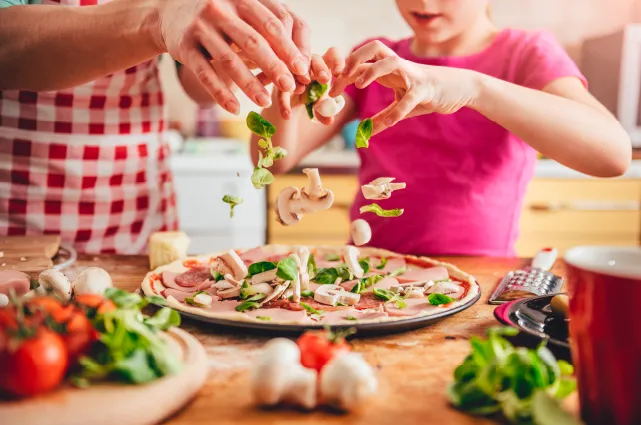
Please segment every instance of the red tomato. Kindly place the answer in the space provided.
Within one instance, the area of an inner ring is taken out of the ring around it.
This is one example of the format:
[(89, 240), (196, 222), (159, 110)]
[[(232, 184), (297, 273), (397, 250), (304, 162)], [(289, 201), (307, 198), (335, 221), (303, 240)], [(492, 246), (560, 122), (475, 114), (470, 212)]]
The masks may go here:
[(40, 312), (50, 315), (57, 323), (63, 323), (70, 319), (73, 314), (73, 306), (61, 304), (56, 298), (45, 296), (38, 296), (27, 301), (26, 304), (30, 311), (36, 314)]
[(20, 341), (18, 346), (14, 349), (9, 348), (0, 355), (0, 387), (10, 393), (22, 397), (31, 396), (47, 392), (57, 387), (61, 382), (65, 374), (68, 364), (68, 357), (66, 348), (60, 336), (46, 329), (40, 329), (34, 336)]
[(344, 338), (327, 331), (311, 331), (305, 333), (298, 338), (297, 344), (301, 352), (301, 361), (302, 365), (308, 368), (314, 369), (320, 372), (322, 368), (338, 354), (342, 352), (350, 351), (350, 347), (344, 339)]
[(115, 304), (111, 300), (103, 298), (102, 296), (93, 294), (83, 294), (75, 297), (74, 300), (77, 304), (83, 307), (91, 309), (96, 309), (97, 314), (100, 314), (115, 310), (116, 308)]
[(70, 364), (75, 363), (77, 359), (88, 351), (93, 342), (97, 340), (99, 335), (85, 314), (78, 310), (73, 315), (70, 320), (65, 323), (65, 332), (60, 333), (68, 352)]

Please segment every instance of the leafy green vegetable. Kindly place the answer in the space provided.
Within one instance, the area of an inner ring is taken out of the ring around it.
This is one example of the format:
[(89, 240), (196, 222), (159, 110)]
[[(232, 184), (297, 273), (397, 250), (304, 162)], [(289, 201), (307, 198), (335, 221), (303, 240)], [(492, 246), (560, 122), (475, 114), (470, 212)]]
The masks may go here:
[(147, 299), (149, 303), (154, 305), (161, 306), (165, 306), (167, 305), (167, 301), (165, 298), (158, 296), (154, 296), (148, 296)]
[(210, 271), (210, 273), (215, 282), (217, 282), (224, 279), (224, 276), (213, 268), (211, 268)]
[(448, 304), (453, 302), (455, 300), (450, 297), (443, 294), (433, 293), (428, 295), (428, 300), (430, 304), (435, 306)]
[(261, 115), (253, 111), (248, 114), (246, 121), (247, 127), (255, 134), (259, 136), (269, 140), (276, 133), (276, 128), (268, 121), (264, 119)]
[(259, 301), (265, 298), (267, 294), (259, 293), (252, 296), (244, 301), (240, 304), (235, 307), (235, 311), (241, 312), (245, 311), (249, 309), (258, 308), (260, 305)]
[(348, 281), (353, 279), (353, 275), (346, 266), (343, 265), (335, 268), (325, 268), (319, 269), (315, 279), (316, 283), (321, 284), (334, 284), (339, 277), (343, 281)]
[(356, 317), (352, 316), (348, 316), (344, 319), (349, 320), (353, 320), (351, 321), (359, 320)]
[(372, 134), (373, 128), (373, 124), (372, 120), (368, 118), (360, 122), (358, 126), (355, 140), (355, 144), (357, 148), (369, 148), (369, 140)]
[(257, 316), (255, 317), (259, 320), (266, 321), (270, 321), (271, 319), (271, 317), (267, 316)]
[(261, 189), (270, 184), (274, 182), (274, 177), (272, 173), (268, 170), (264, 168), (258, 168), (257, 166), (252, 174), (251, 179), (253, 186), (257, 189)]
[(308, 86), (306, 92), (306, 97), (305, 104), (308, 115), (310, 119), (314, 118), (313, 108), (314, 104), (318, 101), (327, 90), (328, 86), (327, 84), (322, 84), (316, 81), (312, 81)]
[(195, 297), (200, 294), (206, 294), (210, 295), (205, 291), (202, 290), (195, 293), (190, 297), (186, 297), (185, 300), (186, 303), (192, 305), (199, 307), (207, 307), (206, 305), (202, 304), (199, 303), (194, 300)]
[(314, 254), (310, 254), (307, 266), (307, 271), (310, 279), (314, 279), (315, 278), (318, 271), (316, 263)]
[(298, 270), (296, 262), (294, 259), (288, 257), (278, 262), (277, 267), (277, 276), (282, 279), (286, 281), (295, 281), (298, 277)]
[(230, 217), (233, 217), (234, 213), (234, 208), (238, 205), (243, 203), (244, 202), (243, 198), (231, 196), (232, 195), (224, 195), (222, 199), (222, 201), (229, 204), (230, 206)]
[(403, 299), (399, 299), (395, 301), (396, 308), (403, 309), (407, 307), (407, 303)]
[(359, 260), (359, 264), (363, 270), (365, 274), (369, 272), (370, 268), (369, 258), (366, 258)]
[(374, 285), (384, 278), (382, 275), (374, 274), (376, 275), (368, 276), (369, 277), (359, 279), (358, 283), (352, 288), (351, 292), (360, 294), (366, 289)]
[(399, 276), (405, 273), (406, 273), (407, 269), (403, 267), (402, 267), (392, 271), (389, 275), (390, 277), (394, 277)]
[(331, 262), (336, 261), (340, 261), (341, 259), (340, 255), (336, 254), (327, 254), (325, 258), (326, 261)]
[(388, 261), (389, 260), (385, 257), (382, 257), (380, 263), (376, 268), (380, 270), (384, 269)]
[(180, 317), (177, 311), (164, 307), (160, 309), (151, 317), (142, 314), (141, 308), (156, 301), (114, 288), (109, 288), (105, 293), (105, 297), (109, 299), (116, 305), (117, 309), (96, 315), (92, 320), (93, 327), (100, 333), (100, 337), (87, 355), (79, 359), (78, 367), (71, 379), (76, 385), (87, 386), (92, 381), (108, 379), (115, 379), (128, 383), (137, 384), (149, 382), (163, 376), (176, 373), (182, 366), (166, 343), (158, 333), (180, 324)]
[(305, 310), (311, 314), (318, 315), (320, 315), (319, 316), (324, 314), (324, 311), (320, 310), (317, 310), (305, 303), (301, 302), (300, 304)]
[(391, 301), (397, 298), (399, 294), (396, 294), (388, 290), (380, 288), (374, 288), (373, 292), (375, 296), (384, 300), (385, 301)]
[(254, 263), (249, 266), (248, 271), (248, 277), (249, 277), (268, 271), (272, 270), (277, 268), (277, 265), (272, 262), (262, 261), (260, 262)]
[(314, 297), (314, 292), (310, 290), (304, 290), (306, 291), (302, 291), (300, 295), (302, 296), (300, 297), (307, 298)]
[(367, 205), (360, 208), (360, 213), (372, 212), (381, 217), (398, 217), (402, 215), (404, 211), (403, 209), (397, 209), (385, 210), (375, 203)]
[(543, 344), (536, 349), (514, 348), (504, 336), (513, 336), (519, 332), (512, 328), (492, 328), (487, 330), (487, 338), (483, 340), (477, 337), (470, 338), (472, 351), (454, 373), (455, 381), (448, 390), (448, 396), (454, 406), (470, 414), (486, 416), (501, 413), (513, 424), (524, 425), (556, 425), (575, 424), (566, 420), (556, 400), (563, 398), (576, 389), (576, 383), (571, 376), (572, 368), (567, 363), (557, 362), (553, 355)]

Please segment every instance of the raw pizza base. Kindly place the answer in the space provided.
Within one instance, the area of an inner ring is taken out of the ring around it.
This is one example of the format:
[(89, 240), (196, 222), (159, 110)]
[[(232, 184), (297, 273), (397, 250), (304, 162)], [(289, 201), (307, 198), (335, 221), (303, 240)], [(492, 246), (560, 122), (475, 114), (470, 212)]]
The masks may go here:
[[(365, 320), (345, 321), (340, 323), (362, 324), (400, 321), (439, 314), (458, 307), (469, 302), (479, 294), (480, 288), (475, 278), (452, 264), (435, 260), (428, 257), (420, 257), (409, 255), (403, 255), (387, 250), (377, 248), (359, 247), (360, 255), (364, 257), (374, 256), (379, 257), (403, 257), (407, 263), (426, 268), (440, 266), (445, 267), (448, 271), (449, 275), (459, 281), (470, 283), (470, 288), (464, 297), (437, 310), (423, 311), (418, 314), (410, 316), (391, 316)], [(161, 293), (165, 288), (160, 280), (163, 271), (182, 273), (190, 269), (182, 264), (186, 261), (197, 261), (203, 263), (208, 263), (213, 259), (225, 253), (225, 250), (220, 252), (188, 257), (157, 268), (146, 275), (141, 285), (142, 292), (148, 296), (160, 296), (164, 298)], [(184, 304), (170, 296), (166, 298), (168, 306), (174, 309), (199, 316), (243, 322), (266, 323), (259, 319), (247, 315), (241, 312), (215, 312)], [(296, 251), (300, 245), (266, 245), (260, 248), (270, 255), (288, 254)], [(320, 254), (340, 254), (342, 247), (330, 246), (319, 246), (305, 245), (310, 251)], [(281, 320), (271, 320), (267, 323), (273, 324), (294, 325), (303, 324), (301, 321)], [(311, 321), (303, 323), (305, 326), (312, 327), (315, 323)], [(235, 250), (240, 256), (248, 250)], [(321, 322), (316, 322), (318, 328), (325, 325)]]

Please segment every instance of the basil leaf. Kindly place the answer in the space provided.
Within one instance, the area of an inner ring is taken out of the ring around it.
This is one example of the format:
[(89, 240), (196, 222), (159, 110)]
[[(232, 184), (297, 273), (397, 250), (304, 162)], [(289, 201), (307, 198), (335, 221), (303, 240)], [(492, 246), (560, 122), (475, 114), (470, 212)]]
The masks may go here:
[(323, 268), (319, 269), (315, 279), (315, 282), (319, 284), (333, 284), (339, 278), (339, 274), (336, 268)]
[(210, 271), (210, 273), (215, 282), (217, 282), (224, 279), (224, 276), (213, 268), (211, 268)]
[(258, 293), (247, 299), (240, 304), (235, 307), (235, 311), (241, 312), (245, 311), (249, 309), (258, 308), (260, 305), (259, 301), (265, 298), (267, 294)]
[(380, 263), (376, 268), (380, 270), (384, 269), (388, 261), (389, 260), (385, 257), (382, 257)]
[(373, 292), (375, 296), (379, 297), (385, 301), (390, 301), (396, 298), (397, 294), (394, 293), (388, 290), (380, 288), (374, 288)]
[(246, 121), (247, 127), (255, 134), (266, 139), (270, 139), (275, 133), (276, 129), (270, 122), (266, 120), (259, 114), (253, 111), (248, 114)]
[(229, 204), (230, 206), (230, 217), (233, 217), (234, 213), (234, 208), (238, 205), (243, 203), (244, 202), (243, 198), (238, 197), (234, 197), (230, 195), (224, 195), (222, 199), (222, 201)]
[(407, 269), (403, 267), (402, 267), (395, 270), (389, 274), (390, 277), (394, 277), (399, 276), (405, 273), (406, 273)]
[(258, 274), (278, 268), (276, 264), (272, 262), (262, 261), (263, 262), (259, 262), (251, 264), (248, 269), (248, 277), (251, 277)]
[(272, 173), (268, 170), (264, 168), (255, 168), (254, 172), (253, 172), (251, 177), (251, 181), (255, 189), (261, 189), (270, 184), (274, 182), (274, 177)]
[(277, 267), (277, 277), (278, 277), (286, 281), (295, 281), (298, 277), (298, 270), (297, 265), (294, 259), (288, 257), (278, 262)]
[(318, 271), (315, 260), (315, 258), (314, 254), (310, 254), (307, 266), (307, 271), (310, 279), (316, 278), (315, 277)]
[(318, 315), (323, 315), (324, 313), (325, 312), (321, 310), (317, 310), (305, 303), (301, 302), (300, 304), (305, 310), (311, 314)]
[(435, 306), (448, 304), (453, 302), (454, 300), (450, 297), (446, 295), (435, 293), (428, 295), (428, 300), (430, 304)]
[(255, 317), (259, 320), (266, 321), (270, 321), (271, 319), (271, 317), (267, 316), (257, 316)]
[(355, 140), (355, 144), (357, 148), (369, 148), (369, 140), (372, 134), (373, 130), (373, 124), (372, 120), (368, 118), (368, 119), (360, 122), (358, 126)]
[(359, 261), (359, 264), (364, 271), (365, 274), (369, 272), (370, 268), (369, 258), (364, 258)]
[(314, 292), (310, 290), (304, 290), (306, 291), (302, 291), (300, 295), (304, 298), (313, 298), (314, 296)]
[(341, 259), (340, 255), (336, 254), (327, 254), (325, 258), (326, 261), (331, 262), (336, 261), (340, 261)]
[(360, 213), (372, 212), (381, 217), (398, 217), (402, 215), (405, 209), (397, 209), (385, 210), (381, 208), (378, 204), (374, 203), (367, 205), (363, 206), (359, 209)]
[(143, 319), (145, 324), (157, 330), (164, 331), (172, 327), (176, 327), (180, 325), (181, 321), (180, 314), (175, 310), (166, 307), (157, 311), (155, 315), (151, 317)]

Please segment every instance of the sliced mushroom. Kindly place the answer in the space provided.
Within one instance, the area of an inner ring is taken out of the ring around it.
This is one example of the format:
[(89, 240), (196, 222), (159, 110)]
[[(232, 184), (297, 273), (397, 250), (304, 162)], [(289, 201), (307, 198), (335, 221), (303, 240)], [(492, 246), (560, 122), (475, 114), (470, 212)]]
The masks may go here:
[(355, 277), (361, 279), (364, 275), (364, 271), (359, 263), (358, 258), (360, 251), (356, 247), (352, 246), (347, 246), (343, 248), (343, 256), (346, 264), (348, 268)]
[(427, 290), (427, 294), (437, 293), (445, 295), (459, 293), (461, 290), (461, 286), (452, 282), (445, 281), (436, 282), (436, 283)]
[(425, 287), (416, 287), (409, 285), (396, 285), (391, 287), (390, 286), (390, 291), (406, 296), (408, 298), (423, 298), (425, 294)]
[(358, 294), (346, 291), (345, 288), (335, 284), (326, 284), (324, 285), (320, 285), (316, 290), (314, 294), (314, 300), (320, 303), (327, 305), (335, 306), (340, 303), (352, 306), (357, 304), (360, 299), (360, 294)]
[(300, 285), (301, 290), (307, 290), (309, 287), (309, 283), (310, 277), (308, 271), (308, 266), (310, 255), (309, 249), (303, 246), (298, 248), (298, 255), (300, 259), (299, 275)]
[(281, 284), (277, 285), (269, 295), (260, 302), (259, 307), (271, 301), (272, 301), (276, 300), (282, 296), (289, 286), (290, 282), (288, 281)]
[(193, 301), (198, 304), (201, 305), (205, 306), (209, 306), (211, 305), (213, 301), (213, 297), (210, 295), (206, 293), (199, 293), (193, 297)]
[(41, 273), (38, 278), (39, 287), (27, 293), (24, 297), (29, 298), (40, 295), (52, 295), (64, 301), (67, 301), (71, 299), (72, 290), (72, 286), (69, 280), (61, 271), (54, 269), (48, 269)]
[(103, 295), (106, 289), (113, 287), (112, 281), (111, 277), (107, 271), (98, 267), (89, 267), (81, 272), (74, 281), (72, 285), (74, 295), (90, 294)]
[(237, 282), (243, 279), (248, 275), (248, 271), (246, 266), (242, 260), (234, 250), (229, 250), (224, 254), (218, 257), (216, 266), (215, 267), (216, 271), (224, 275), (230, 274)]
[(218, 297), (226, 299), (228, 298), (232, 298), (240, 296), (241, 288), (240, 286), (234, 286), (234, 287), (227, 289), (222, 290), (218, 290), (216, 294)]
[(236, 280), (232, 275), (228, 274), (227, 274), (225, 275), (224, 276), (224, 280), (233, 285), (234, 287), (238, 287), (242, 285), (242, 280)]
[(406, 187), (406, 183), (392, 183), (396, 178), (382, 177), (375, 180), (366, 185), (360, 186), (364, 197), (369, 200), (380, 200), (389, 199), (393, 191), (407, 188)]
[(292, 301), (296, 303), (300, 302), (301, 295), (301, 291), (300, 272), (302, 270), (300, 257), (296, 254), (290, 254), (289, 258), (294, 260), (294, 261), (297, 266), (297, 275), (293, 282), (293, 286)]
[(293, 225), (298, 223), (306, 213), (312, 213), (329, 209), (333, 205), (334, 199), (333, 191), (324, 189), (321, 182), (318, 169), (313, 169), (304, 169), (303, 171), (308, 177), (308, 184), (300, 190), (294, 187), (286, 187), (279, 193), (276, 203), (276, 210), (277, 220), (284, 225)]
[(367, 221), (361, 219), (357, 219), (352, 222), (350, 227), (350, 231), (352, 239), (355, 245), (360, 246), (367, 244), (371, 240), (372, 234), (371, 228)]
[(329, 97), (319, 101), (315, 108), (316, 112), (320, 115), (324, 117), (334, 117), (344, 108), (345, 104), (345, 100), (343, 96), (338, 96), (334, 98)]
[(216, 282), (210, 286), (218, 290), (224, 290), (236, 287), (237, 285), (231, 283), (225, 280), (221, 280), (217, 282)]
[(251, 277), (249, 283), (252, 285), (263, 283), (270, 282), (276, 279), (276, 277), (277, 269), (273, 269), (268, 271), (257, 274)]

